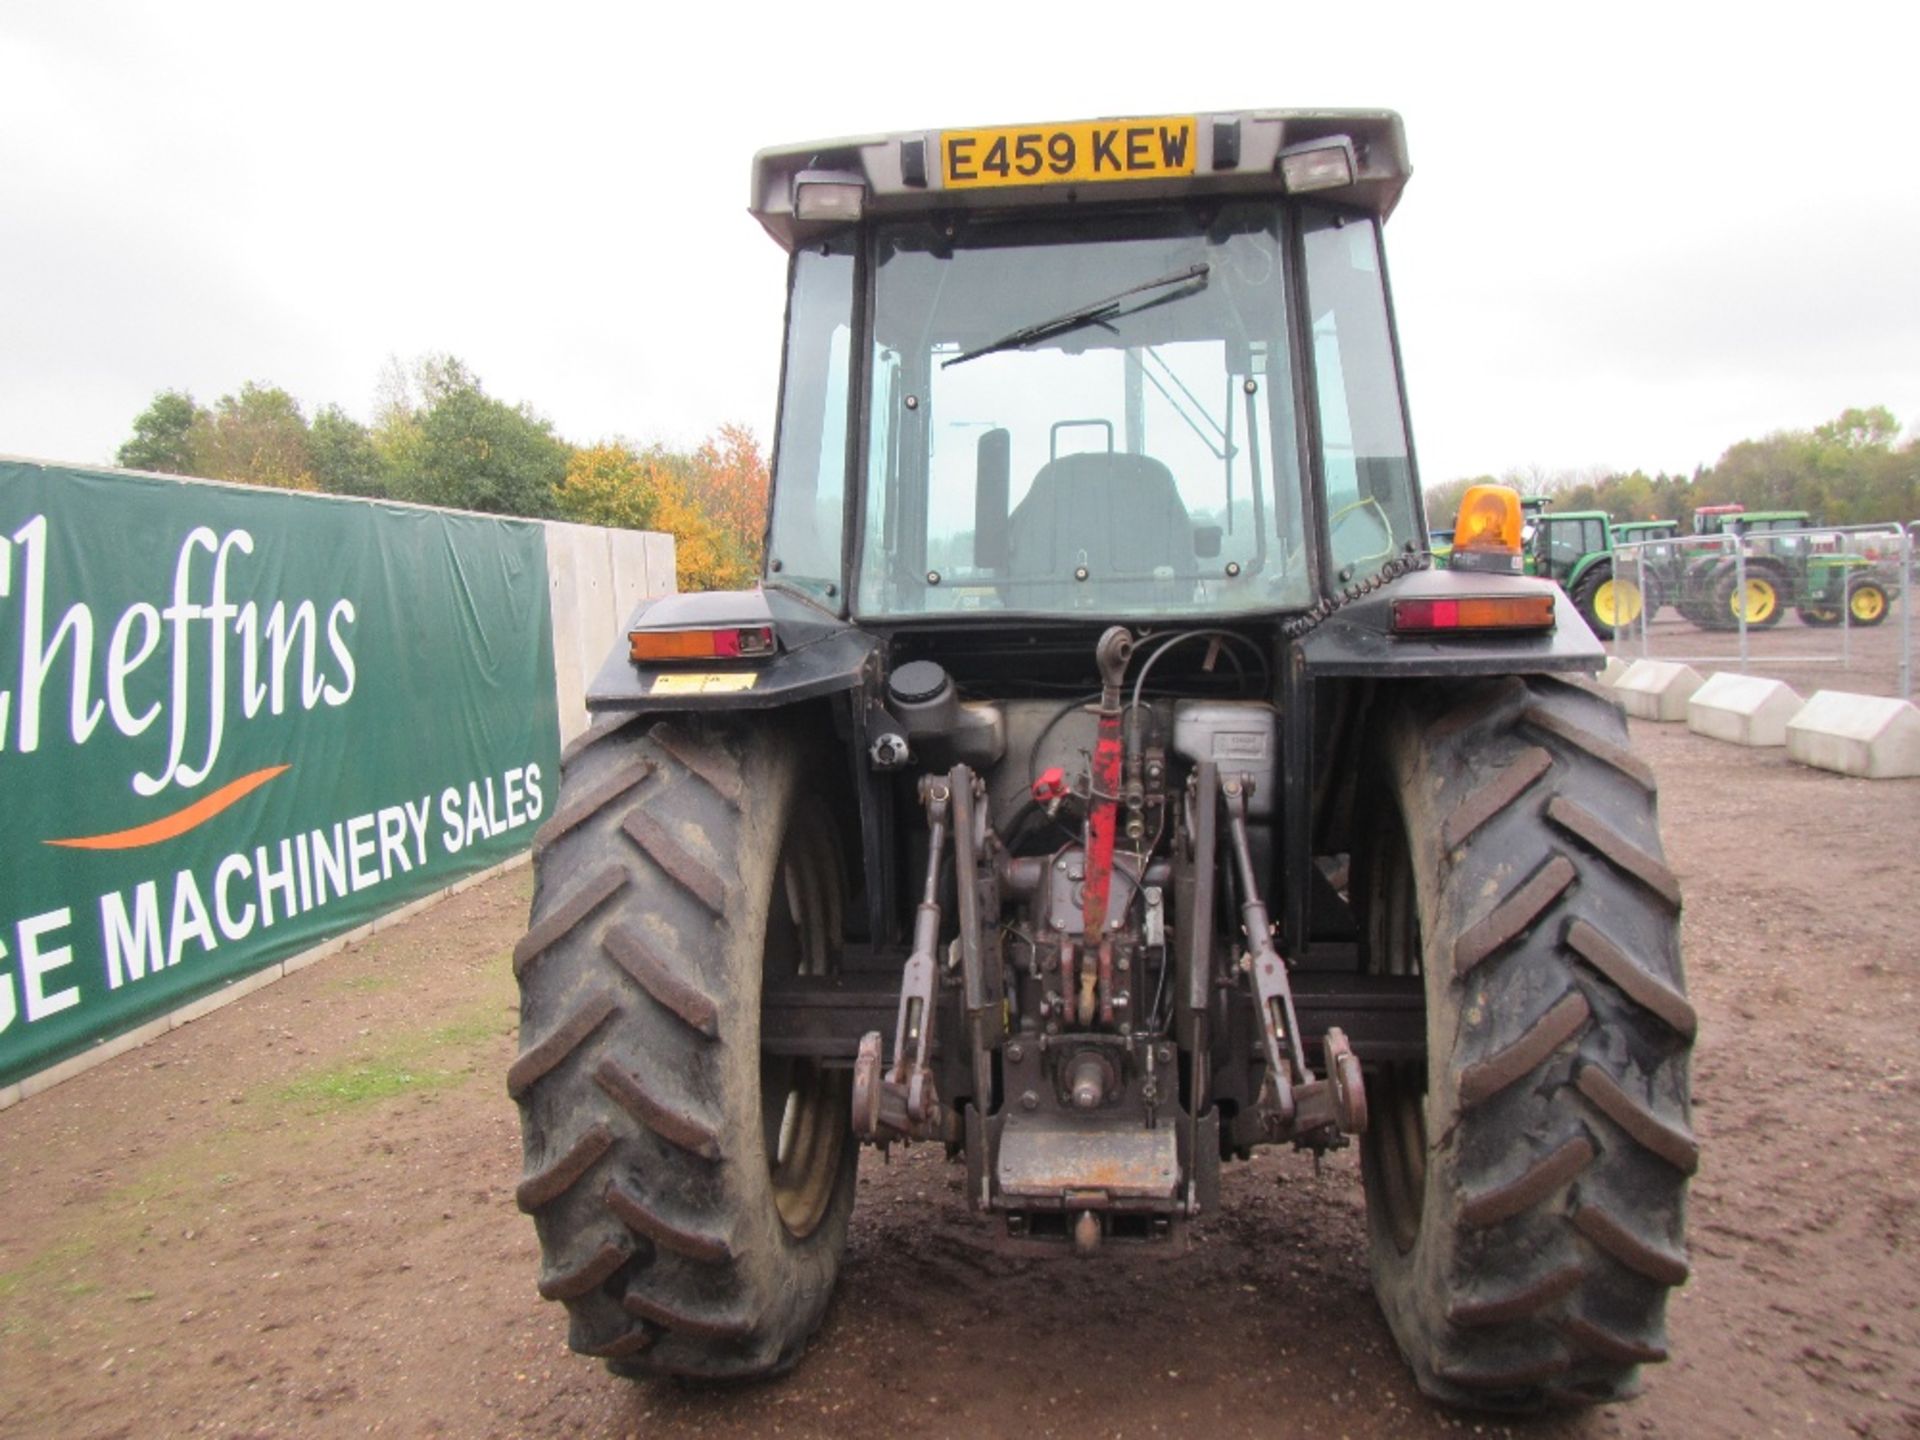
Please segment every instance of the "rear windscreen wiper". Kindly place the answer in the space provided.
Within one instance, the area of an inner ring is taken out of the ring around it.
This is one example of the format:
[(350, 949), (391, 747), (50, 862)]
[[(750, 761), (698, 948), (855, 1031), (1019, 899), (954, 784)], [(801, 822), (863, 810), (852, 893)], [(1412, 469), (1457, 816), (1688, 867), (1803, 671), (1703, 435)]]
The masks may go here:
[(1205, 287), (1210, 268), (1204, 262), (1142, 283), (1104, 298), (1084, 304), (1055, 317), (1019, 328), (997, 339), (945, 361), (943, 369), (999, 351), (1027, 346), (1089, 325), (1103, 323), (1123, 313), (1122, 302), (1131, 296), (1189, 282), (1197, 282), (1191, 294)]

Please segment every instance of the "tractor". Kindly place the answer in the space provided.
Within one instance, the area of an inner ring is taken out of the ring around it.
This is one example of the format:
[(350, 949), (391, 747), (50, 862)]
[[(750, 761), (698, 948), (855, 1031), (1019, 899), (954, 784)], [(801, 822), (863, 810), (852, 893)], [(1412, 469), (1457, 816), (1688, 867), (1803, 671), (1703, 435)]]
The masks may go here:
[(1598, 637), (1608, 639), (1640, 619), (1643, 606), (1657, 611), (1661, 591), (1657, 575), (1651, 571), (1642, 577), (1632, 563), (1615, 564), (1616, 531), (1604, 511), (1541, 512), (1532, 523), (1527, 572), (1554, 580), (1572, 597), (1577, 610)]
[(863, 1146), (937, 1145), (958, 1168), (984, 1244), (1061, 1257), (1162, 1254), (1170, 1299), (1189, 1243), (1222, 1207), (1222, 1166), (1275, 1144), (1320, 1155), (1357, 1145), (1375, 1293), (1420, 1388), (1443, 1401), (1514, 1411), (1619, 1400), (1666, 1351), (1665, 1297), (1687, 1277), (1683, 1196), (1694, 1165), (1678, 886), (1660, 848), (1653, 773), (1631, 752), (1621, 711), (1588, 683), (1605, 654), (1556, 585), (1525, 575), (1518, 495), (1479, 486), (1462, 499), (1449, 568), (1431, 568), (1380, 233), (1410, 174), (1401, 122), (1391, 111), (1267, 110), (902, 133), (767, 149), (753, 160), (751, 212), (790, 259), (764, 578), (755, 589), (645, 601), (588, 689), (591, 726), (567, 745), (558, 805), (535, 841), (533, 913), (515, 952), (521, 1047), (506, 1080), (524, 1123), (519, 1202), (540, 1239), (539, 1293), (567, 1308), (570, 1346), (626, 1375), (749, 1380), (795, 1366), (835, 1294)]
[(1622, 575), (1633, 582), (1641, 592), (1643, 613), (1649, 621), (1679, 593), (1682, 568), (1676, 541), (1679, 535), (1679, 522), (1669, 519), (1612, 523), (1612, 535), (1616, 551), (1614, 559)]
[[(1833, 628), (1844, 622), (1868, 628), (1882, 623), (1899, 588), (1890, 572), (1864, 555), (1843, 551), (1838, 534), (1817, 535), (1818, 522), (1805, 510), (1747, 511), (1739, 506), (1714, 506), (1695, 511), (1695, 534), (1734, 536), (1730, 544), (1695, 553), (1686, 560), (1676, 603), (1687, 618), (1703, 628), (1767, 627), (1777, 625), (1788, 607), (1795, 607), (1804, 625)], [(1738, 545), (1742, 553), (1737, 562), (1730, 545)]]

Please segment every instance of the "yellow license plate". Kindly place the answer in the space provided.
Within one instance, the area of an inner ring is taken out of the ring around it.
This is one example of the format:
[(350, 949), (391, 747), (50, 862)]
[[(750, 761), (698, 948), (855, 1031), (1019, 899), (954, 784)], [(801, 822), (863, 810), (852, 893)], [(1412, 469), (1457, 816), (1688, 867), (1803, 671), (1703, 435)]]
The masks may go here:
[(655, 677), (649, 693), (655, 695), (676, 695), (746, 691), (754, 687), (757, 672), (700, 672), (659, 674)]
[(940, 149), (943, 184), (948, 189), (1145, 179), (1194, 174), (1198, 122), (1191, 116), (1082, 122), (942, 132)]

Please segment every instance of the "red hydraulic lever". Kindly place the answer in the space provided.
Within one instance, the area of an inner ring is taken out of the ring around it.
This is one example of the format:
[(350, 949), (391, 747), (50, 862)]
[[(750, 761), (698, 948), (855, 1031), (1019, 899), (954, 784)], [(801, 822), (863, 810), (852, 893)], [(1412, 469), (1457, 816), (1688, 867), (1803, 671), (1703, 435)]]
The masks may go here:
[(1107, 924), (1119, 795), (1122, 782), (1122, 687), (1134, 640), (1126, 627), (1114, 626), (1105, 631), (1096, 647), (1096, 660), (1103, 683), (1092, 769), (1092, 784), (1087, 826), (1086, 860), (1082, 912), (1083, 936), (1090, 953), (1096, 950), (1104, 937)]

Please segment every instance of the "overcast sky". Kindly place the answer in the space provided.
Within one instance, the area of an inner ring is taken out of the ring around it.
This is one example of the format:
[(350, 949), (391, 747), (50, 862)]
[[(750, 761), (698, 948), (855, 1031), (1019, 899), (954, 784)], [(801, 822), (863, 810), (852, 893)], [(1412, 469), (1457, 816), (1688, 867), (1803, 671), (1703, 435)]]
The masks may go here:
[(1275, 106), (1393, 106), (1405, 116), (1416, 174), (1387, 234), (1418, 449), (1427, 484), (1471, 473), (1610, 467), (1689, 471), (1740, 438), (1817, 424), (1851, 405), (1887, 404), (1909, 430), (1920, 423), (1920, 122), (1913, 101), (1920, 8), (1911, 4), (1725, 5), (1091, 5), (586, 5), (0, 0), (0, 452), (105, 462), (157, 390), (184, 387), (205, 404), (253, 379), (368, 419), (386, 358), (453, 352), (500, 398), (529, 402), (574, 443), (616, 435), (688, 445), (727, 419), (772, 434), (784, 259), (745, 212), (750, 155), (762, 145), (881, 130)]

